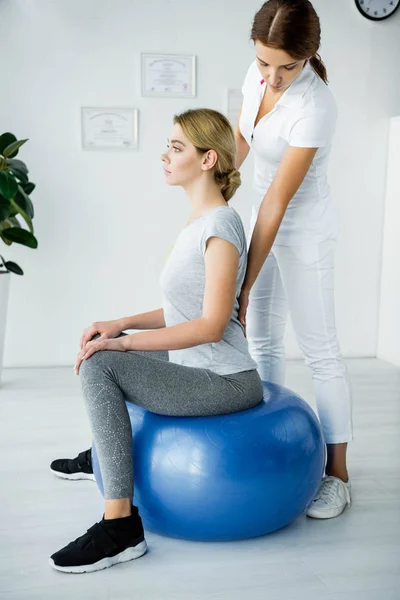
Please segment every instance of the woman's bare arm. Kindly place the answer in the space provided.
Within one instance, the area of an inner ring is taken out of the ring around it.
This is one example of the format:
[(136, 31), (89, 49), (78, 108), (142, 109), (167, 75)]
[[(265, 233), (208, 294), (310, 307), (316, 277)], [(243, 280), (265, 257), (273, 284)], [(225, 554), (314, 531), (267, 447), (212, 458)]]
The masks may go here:
[(250, 148), (245, 139), (242, 135), (240, 129), (239, 125), (241, 113), (240, 111), (235, 130), (235, 138), (237, 155), (236, 158), (236, 169), (240, 169), (240, 168), (247, 156), (249, 152)]
[(124, 317), (118, 320), (119, 326), (120, 324), (121, 331), (129, 329), (143, 330), (148, 329), (158, 329), (166, 327), (164, 315), (163, 307), (155, 310), (135, 315), (128, 317)]
[(127, 329), (156, 329), (165, 327), (164, 310), (161, 308), (156, 310), (129, 317), (107, 321), (98, 321), (93, 323), (84, 330), (80, 339), (80, 345), (81, 351), (85, 346), (96, 335), (101, 339), (105, 339), (117, 337), (123, 331)]
[(205, 265), (205, 286), (203, 302), (202, 316), (187, 322), (153, 331), (140, 332), (126, 336), (123, 341), (127, 350), (142, 350), (146, 351), (182, 349), (208, 343), (214, 343), (220, 341), (231, 317), (236, 293), (236, 283), (239, 260), (239, 253), (234, 245), (218, 237), (211, 237), (208, 241), (204, 257)]

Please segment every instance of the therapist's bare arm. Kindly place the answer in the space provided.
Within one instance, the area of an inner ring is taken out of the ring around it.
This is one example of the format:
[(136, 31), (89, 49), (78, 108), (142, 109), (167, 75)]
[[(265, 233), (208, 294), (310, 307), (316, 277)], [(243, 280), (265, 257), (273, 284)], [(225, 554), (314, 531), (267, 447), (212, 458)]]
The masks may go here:
[(241, 110), (240, 112), (235, 129), (235, 138), (237, 155), (236, 158), (236, 169), (240, 169), (240, 168), (247, 156), (249, 152), (250, 148), (245, 139), (242, 135), (240, 131), (239, 123), (241, 114)]
[(249, 293), (270, 251), (274, 241), (288, 205), (300, 186), (310, 167), (318, 148), (302, 148), (289, 146), (284, 154), (273, 181), (266, 194), (259, 209), (258, 218), (252, 236), (248, 256), (248, 267), (242, 289)]
[(183, 349), (207, 343), (212, 343), (220, 341), (230, 320), (236, 293), (236, 282), (239, 260), (239, 253), (234, 245), (218, 237), (213, 237), (208, 240), (204, 257), (205, 267), (205, 285), (202, 312), (201, 317), (184, 323), (153, 331), (149, 331), (132, 334), (124, 337), (123, 342), (127, 350), (142, 350), (146, 351)]

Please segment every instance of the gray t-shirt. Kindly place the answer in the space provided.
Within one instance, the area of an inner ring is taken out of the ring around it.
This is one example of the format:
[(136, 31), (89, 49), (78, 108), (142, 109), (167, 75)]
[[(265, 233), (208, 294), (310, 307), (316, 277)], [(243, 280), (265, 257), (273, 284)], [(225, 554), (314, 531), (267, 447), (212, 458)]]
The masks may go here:
[(257, 365), (250, 355), (243, 328), (237, 317), (239, 306), (238, 299), (245, 274), (247, 263), (247, 249), (245, 233), (240, 216), (233, 208), (226, 206), (219, 206), (196, 220), (182, 230), (168, 258), (160, 279), (163, 302), (164, 315), (166, 326), (172, 326), (202, 317), (205, 281), (205, 271), (204, 256), (207, 240), (211, 237), (219, 237), (232, 243), (239, 251), (239, 264), (236, 285), (236, 295), (230, 321), (220, 342), (202, 344), (191, 348), (169, 351), (169, 361), (187, 366), (209, 369), (221, 375), (256, 369)]

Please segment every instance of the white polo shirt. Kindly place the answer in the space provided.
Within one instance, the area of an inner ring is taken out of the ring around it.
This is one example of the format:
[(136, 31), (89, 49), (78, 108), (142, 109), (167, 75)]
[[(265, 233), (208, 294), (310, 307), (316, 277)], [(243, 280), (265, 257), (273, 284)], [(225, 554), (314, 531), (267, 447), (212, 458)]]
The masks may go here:
[(294, 245), (319, 242), (336, 236), (337, 230), (335, 209), (332, 202), (327, 177), (328, 161), (337, 118), (337, 108), (333, 96), (328, 87), (307, 63), (303, 70), (281, 97), (271, 112), (264, 116), (254, 129), (254, 123), (263, 97), (266, 84), (254, 61), (247, 72), (242, 89), (243, 97), (242, 111), (239, 126), (241, 132), (254, 154), (255, 164), (253, 181), (254, 201), (253, 217), (257, 212), (264, 197), (273, 180), (281, 160), (288, 146), (318, 148), (310, 168), (298, 190), (288, 206), (275, 241), (277, 245)]

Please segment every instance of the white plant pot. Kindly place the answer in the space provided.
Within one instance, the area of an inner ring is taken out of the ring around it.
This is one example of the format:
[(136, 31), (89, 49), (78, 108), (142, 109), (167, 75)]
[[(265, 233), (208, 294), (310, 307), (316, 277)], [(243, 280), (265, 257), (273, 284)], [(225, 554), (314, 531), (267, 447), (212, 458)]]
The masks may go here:
[(0, 273), (0, 384), (1, 382), (1, 375), (3, 360), (4, 343), (5, 337), (6, 323), (7, 307), (8, 305), (9, 289), (11, 274), (9, 273)]

